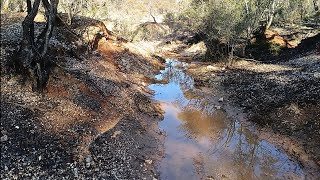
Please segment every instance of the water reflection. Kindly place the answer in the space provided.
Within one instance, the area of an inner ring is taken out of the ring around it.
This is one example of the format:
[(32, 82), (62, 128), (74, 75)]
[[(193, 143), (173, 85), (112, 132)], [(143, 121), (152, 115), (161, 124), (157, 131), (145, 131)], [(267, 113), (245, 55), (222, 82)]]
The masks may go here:
[(236, 120), (229, 117), (226, 111), (215, 108), (218, 102), (213, 97), (193, 88), (193, 79), (184, 73), (183, 69), (187, 64), (172, 60), (168, 60), (166, 69), (161, 72), (157, 77), (159, 79), (165, 79), (169, 80), (169, 84), (154, 84), (149, 87), (156, 92), (154, 98), (165, 103), (162, 108), (165, 112), (164, 119), (159, 125), (166, 133), (165, 152), (165, 156), (159, 168), (162, 179), (207, 179), (209, 178), (220, 179), (300, 179), (304, 177), (300, 166), (289, 159), (287, 155), (280, 151), (270, 143), (258, 139), (251, 131)]
[(178, 127), (182, 128), (188, 137), (191, 137), (195, 139), (200, 140), (204, 138), (208, 138), (211, 140), (216, 140), (221, 139), (227, 130), (229, 126), (228, 125), (229, 121), (225, 113), (221, 111), (217, 111), (212, 115), (208, 115), (198, 110), (189, 108), (186, 108), (177, 114), (177, 118), (181, 120), (182, 124)]

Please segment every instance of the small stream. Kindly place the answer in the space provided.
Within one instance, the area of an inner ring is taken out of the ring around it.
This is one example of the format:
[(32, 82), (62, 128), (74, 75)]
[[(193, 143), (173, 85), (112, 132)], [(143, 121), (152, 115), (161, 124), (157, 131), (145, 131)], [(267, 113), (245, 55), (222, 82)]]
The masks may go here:
[(287, 155), (272, 144), (264, 140), (259, 139), (254, 133), (254, 127), (250, 127), (243, 125), (239, 119), (242, 116), (237, 116), (235, 111), (230, 110), (230, 106), (221, 97), (219, 93), (208, 93), (200, 89), (196, 89), (193, 85), (193, 79), (182, 71), (188, 64), (170, 58), (166, 62), (166, 67), (156, 78), (160, 80), (164, 79), (170, 82), (167, 84), (153, 84), (149, 86), (155, 92), (154, 99), (161, 102), (163, 110), (165, 111), (164, 120), (160, 122), (160, 128), (166, 135), (164, 147), (165, 147), (165, 155), (158, 168), (161, 179), (166, 179), (170, 180), (177, 179), (181, 180), (198, 179), (241, 179), (245, 180), (256, 179), (304, 179), (304, 174), (299, 164), (291, 160)]

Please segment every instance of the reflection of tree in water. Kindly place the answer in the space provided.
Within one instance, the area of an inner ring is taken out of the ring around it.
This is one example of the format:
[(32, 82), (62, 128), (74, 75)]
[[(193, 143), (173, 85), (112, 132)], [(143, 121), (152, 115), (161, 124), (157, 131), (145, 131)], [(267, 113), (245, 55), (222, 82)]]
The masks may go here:
[(167, 80), (172, 83), (179, 84), (182, 89), (189, 89), (193, 87), (193, 80), (191, 77), (184, 73), (182, 69), (177, 67), (182, 67), (186, 65), (184, 63), (172, 60), (166, 63), (169, 65), (162, 71), (161, 75), (161, 79), (163, 79)]
[(213, 101), (212, 96), (208, 96), (208, 95), (202, 92), (199, 92), (194, 89), (189, 89), (184, 91), (183, 90), (184, 97), (188, 99), (189, 100), (188, 105), (189, 106), (191, 106), (197, 109), (210, 115), (211, 114), (215, 111), (215, 104), (211, 101)]
[(225, 112), (221, 110), (216, 110), (210, 100), (210, 98), (204, 95), (192, 93), (192, 91), (186, 92), (185, 90), (184, 94), (188, 94), (188, 101), (184, 98), (180, 98), (175, 101), (182, 111), (178, 114), (178, 118), (184, 122), (180, 127), (185, 132), (187, 136), (196, 140), (200, 140), (203, 138), (209, 138), (212, 143), (212, 149), (210, 149), (210, 155), (226, 147), (230, 144), (234, 144), (233, 155), (233, 162), (239, 167), (237, 169), (240, 179), (257, 179), (261, 175), (258, 173), (277, 174), (282, 167), (280, 166), (276, 166), (278, 159), (274, 154), (263, 147), (260, 143), (261, 142), (256, 135), (252, 133), (249, 129), (244, 127), (241, 123), (237, 123), (234, 119), (229, 118)]
[(258, 166), (260, 169), (259, 171), (269, 174), (277, 174), (277, 171), (282, 168), (275, 168), (274, 166), (277, 161), (276, 156), (262, 147), (259, 140), (257, 136), (253, 134), (249, 129), (245, 128), (241, 124), (237, 131), (239, 137), (234, 152), (234, 159), (237, 164), (242, 167), (242, 171), (238, 173), (243, 177), (241, 178), (246, 178), (250, 177), (255, 179), (260, 174), (255, 174), (256, 172), (255, 170)]
[(186, 132), (188, 136), (193, 138), (197, 140), (199, 140), (206, 137), (211, 139), (212, 140), (218, 140), (222, 138), (226, 133), (225, 132), (229, 130), (230, 126), (228, 124), (231, 120), (227, 118), (226, 114), (222, 111), (216, 111), (213, 115), (209, 115), (198, 110), (187, 106), (187, 108), (182, 109), (182, 112), (178, 113), (178, 118), (184, 122), (181, 126), (182, 129)]
[[(179, 126), (186, 134), (186, 136), (199, 141), (203, 138), (209, 138), (212, 144), (211, 149), (207, 152), (212, 155), (218, 152), (224, 151), (227, 145), (233, 144), (228, 148), (232, 147), (231, 151), (232, 153), (232, 161), (236, 168), (233, 167), (238, 175), (239, 179), (258, 179), (266, 174), (267, 178), (271, 174), (278, 174), (278, 172), (285, 172), (286, 170), (279, 162), (279, 156), (278, 156), (261, 145), (261, 140), (248, 129), (228, 118), (225, 112), (219, 110), (214, 113), (209, 115), (187, 105), (188, 108), (183, 109), (182, 112), (178, 113), (178, 118), (185, 123)], [(202, 167), (204, 164), (197, 164), (196, 168)], [(197, 162), (200, 163), (210, 163), (210, 159), (209, 161)]]
[[(216, 109), (212, 97), (200, 91), (195, 90), (193, 86), (193, 80), (180, 69), (175, 66), (182, 66), (174, 60), (162, 73), (161, 79), (168, 79), (171, 83), (179, 84), (183, 92), (182, 96), (177, 96), (173, 104), (182, 110), (178, 114), (177, 118), (184, 122), (179, 127), (187, 134), (185, 135), (197, 141), (207, 137), (213, 143), (209, 150), (208, 161), (213, 154), (221, 152), (226, 148), (232, 151), (232, 162), (237, 167), (236, 169), (239, 179), (258, 179), (264, 175), (262, 174), (275, 174), (286, 171), (284, 167), (280, 164), (279, 156), (270, 150), (269, 145), (267, 148), (263, 146), (257, 136), (253, 134), (250, 130), (234, 119), (228, 117), (226, 112)], [(196, 172), (201, 178), (205, 170), (203, 165), (207, 162), (200, 158), (194, 158), (193, 161)]]

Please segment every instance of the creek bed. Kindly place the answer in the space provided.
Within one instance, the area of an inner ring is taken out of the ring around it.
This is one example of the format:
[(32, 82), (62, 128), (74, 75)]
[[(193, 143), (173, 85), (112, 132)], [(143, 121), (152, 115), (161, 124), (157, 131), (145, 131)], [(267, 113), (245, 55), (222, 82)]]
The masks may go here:
[(304, 179), (305, 175), (300, 164), (294, 161), (283, 151), (267, 141), (259, 139), (255, 134), (253, 126), (244, 125), (239, 119), (241, 116), (236, 115), (235, 110), (230, 110), (230, 106), (221, 97), (219, 93), (213, 94), (194, 87), (193, 79), (183, 71), (189, 64), (172, 59), (166, 59), (166, 68), (155, 77), (159, 80), (166, 80), (170, 83), (164, 84), (153, 84), (148, 87), (155, 92), (154, 99), (161, 102), (164, 112), (164, 118), (159, 125), (161, 129), (166, 135), (164, 147), (165, 151), (164, 157), (160, 163), (158, 168), (161, 179), (248, 179)]

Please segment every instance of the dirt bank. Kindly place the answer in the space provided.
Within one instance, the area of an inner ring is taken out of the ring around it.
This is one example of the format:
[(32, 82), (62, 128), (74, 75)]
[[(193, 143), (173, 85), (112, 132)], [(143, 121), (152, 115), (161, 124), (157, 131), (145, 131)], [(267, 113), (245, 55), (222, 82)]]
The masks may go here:
[(230, 68), (225, 68), (224, 64), (192, 63), (187, 72), (193, 76), (197, 85), (211, 87), (221, 86), (228, 96), (227, 100), (246, 111), (249, 121), (254, 122), (260, 126), (260, 137), (263, 138), (280, 146), (297, 159), (314, 178), (320, 176), (320, 103), (320, 58), (315, 52), (303, 57), (294, 59), (284, 62), (269, 64), (253, 61), (239, 60)]
[[(99, 41), (97, 51), (86, 51), (67, 39), (70, 34), (66, 29), (60, 28), (55, 29), (50, 48), (52, 67), (47, 87), (44, 92), (40, 94), (31, 91), (31, 83), (23, 75), (15, 74), (12, 67), (12, 60), (21, 40), (21, 25), (22, 15), (7, 16), (6, 23), (1, 24), (1, 179), (29, 179), (33, 178), (50, 179), (146, 179), (152, 179), (157, 176), (155, 169), (155, 162), (161, 155), (161, 134), (156, 126), (161, 117), (159, 108), (150, 101), (146, 80), (150, 80), (161, 67), (157, 60), (147, 55), (138, 54), (131, 51), (133, 46), (116, 41), (103, 39)], [(41, 27), (42, 23), (37, 23), (35, 27)], [(13, 23), (8, 23), (11, 19)]]

